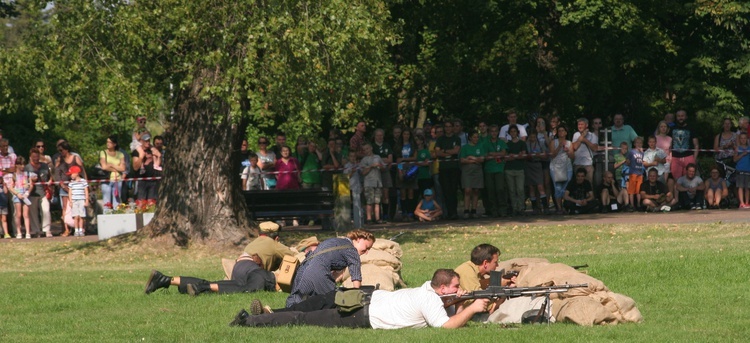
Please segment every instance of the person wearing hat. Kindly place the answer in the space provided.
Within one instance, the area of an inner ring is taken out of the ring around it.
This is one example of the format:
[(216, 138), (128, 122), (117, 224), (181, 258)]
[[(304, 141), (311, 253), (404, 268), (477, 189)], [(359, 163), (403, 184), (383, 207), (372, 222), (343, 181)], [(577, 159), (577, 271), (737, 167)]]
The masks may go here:
[(187, 276), (178, 276), (172, 277), (164, 274), (156, 270), (152, 270), (144, 290), (145, 294), (149, 294), (161, 288), (168, 288), (173, 285), (178, 287), (179, 293), (197, 296), (203, 293), (237, 293), (261, 291), (274, 291), (276, 287), (276, 279), (273, 273), (262, 269), (262, 262), (258, 255), (250, 255), (244, 252), (236, 260), (229, 280), (213, 281)]
[[(157, 176), (155, 167), (160, 167), (161, 152), (150, 144), (151, 137), (149, 133), (145, 131), (140, 137), (140, 144), (136, 149), (132, 151), (132, 165), (135, 177), (140, 178), (148, 178)], [(139, 206), (155, 204), (158, 196), (158, 192), (159, 180), (139, 180), (137, 186), (137, 195), (136, 204)]]
[(316, 236), (311, 236), (300, 241), (296, 247), (295, 248), (298, 252), (302, 252), (306, 254), (307, 254), (314, 251), (320, 243)]
[(414, 212), (415, 216), (419, 217), (420, 222), (437, 220), (442, 214), (442, 209), (438, 203), (434, 199), (433, 190), (428, 188), (423, 193), (423, 199), (418, 203), (416, 208)]
[(150, 134), (149, 130), (146, 127), (146, 122), (147, 120), (145, 116), (140, 116), (136, 118), (136, 126), (132, 133), (132, 140), (130, 146), (131, 151), (136, 149), (140, 146), (142, 137), (145, 134)]
[[(57, 149), (59, 153), (55, 159), (54, 157), (55, 165), (53, 174), (55, 182), (60, 182), (60, 188), (59, 192), (62, 208), (62, 218), (64, 219), (70, 206), (67, 205), (70, 200), (69, 192), (70, 192), (68, 181), (72, 180), (69, 173), (70, 168), (77, 167), (80, 175), (85, 179), (87, 179), (82, 158), (77, 154), (73, 152), (69, 143), (64, 140), (60, 140), (57, 145)], [(65, 237), (70, 235), (70, 229), (63, 219), (64, 232), (60, 235)]]
[(178, 276), (174, 277), (166, 275), (156, 270), (152, 270), (144, 290), (145, 294), (149, 294), (161, 288), (167, 288), (171, 285), (178, 286), (178, 291), (183, 294), (198, 295), (205, 292), (228, 293), (252, 292), (261, 290), (276, 291), (276, 279), (272, 271), (278, 269), (285, 255), (295, 255), (292, 250), (278, 242), (280, 226), (272, 221), (259, 223), (259, 236), (245, 247), (244, 251), (237, 259), (232, 271), (230, 280), (212, 281), (186, 276)]
[(85, 235), (84, 228), (84, 218), (86, 218), (86, 210), (85, 208), (89, 206), (89, 187), (86, 179), (81, 177), (81, 173), (82, 169), (76, 165), (71, 166), (66, 174), (72, 179), (68, 184), (69, 194), (71, 203), (70, 210), (75, 223), (75, 227), (74, 236), (81, 237)]
[(278, 270), (285, 255), (294, 256), (295, 254), (292, 250), (279, 242), (279, 237), (280, 227), (276, 222), (267, 221), (259, 224), (259, 236), (247, 245), (243, 250), (250, 255), (258, 255), (262, 262), (261, 266), (264, 270), (271, 271)]

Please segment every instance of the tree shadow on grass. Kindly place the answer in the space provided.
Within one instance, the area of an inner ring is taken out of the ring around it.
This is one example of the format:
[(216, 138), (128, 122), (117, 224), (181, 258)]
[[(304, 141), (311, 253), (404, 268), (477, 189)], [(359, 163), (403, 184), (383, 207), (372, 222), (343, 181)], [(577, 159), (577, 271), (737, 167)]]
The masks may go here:
[(60, 254), (69, 254), (77, 252), (82, 252), (86, 253), (95, 251), (100, 252), (114, 252), (127, 247), (139, 245), (143, 242), (143, 236), (135, 232), (116, 236), (105, 240), (85, 242), (74, 244), (68, 244), (70, 243), (56, 245), (48, 250), (50, 251), (48, 252)]

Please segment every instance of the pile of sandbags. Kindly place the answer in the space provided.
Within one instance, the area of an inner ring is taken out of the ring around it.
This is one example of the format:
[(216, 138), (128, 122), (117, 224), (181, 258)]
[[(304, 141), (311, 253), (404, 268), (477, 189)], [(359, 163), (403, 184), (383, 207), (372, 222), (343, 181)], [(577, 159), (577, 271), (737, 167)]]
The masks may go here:
[(552, 315), (558, 321), (567, 321), (582, 325), (599, 325), (632, 322), (641, 322), (643, 318), (633, 299), (624, 295), (612, 292), (602, 282), (567, 265), (558, 263), (550, 263), (546, 259), (532, 258), (518, 258), (499, 263), (497, 270), (518, 271), (517, 287), (529, 287), (571, 284), (588, 284), (588, 288), (575, 288), (563, 293), (554, 293), (549, 296), (552, 301)]
[[(398, 288), (406, 286), (400, 276), (400, 272), (402, 265), (400, 259), (404, 254), (399, 244), (393, 241), (377, 238), (371, 249), (365, 254), (361, 256), (361, 270), (363, 278), (362, 285), (379, 285), (379, 289), (392, 291)], [(344, 287), (352, 287), (351, 277), (347, 269), (341, 276), (338, 281), (342, 282)]]

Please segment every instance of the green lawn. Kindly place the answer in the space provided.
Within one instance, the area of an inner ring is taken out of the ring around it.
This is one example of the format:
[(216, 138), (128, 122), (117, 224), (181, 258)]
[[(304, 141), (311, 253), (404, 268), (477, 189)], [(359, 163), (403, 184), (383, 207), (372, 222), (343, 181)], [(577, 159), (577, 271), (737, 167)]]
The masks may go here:
[[(694, 225), (522, 226), (502, 226), (413, 230), (399, 237), (404, 252), (402, 277), (412, 287), (429, 279), (436, 268), (453, 267), (468, 259), (470, 248), (486, 241), (501, 248), (501, 259), (520, 257), (539, 257), (572, 265), (589, 264), (589, 274), (601, 280), (613, 291), (631, 296), (644, 316), (644, 323), (612, 326), (584, 327), (568, 324), (502, 327), (498, 325), (471, 323), (468, 328), (453, 331), (440, 329), (382, 331), (301, 327), (268, 329), (230, 328), (227, 323), (256, 296), (273, 307), (283, 306), (285, 296), (281, 293), (190, 296), (179, 294), (175, 288), (144, 296), (143, 287), (150, 270), (155, 268), (169, 275), (184, 275), (221, 279), (220, 257), (235, 257), (239, 249), (217, 253), (206, 248), (179, 249), (173, 248), (159, 249), (150, 244), (140, 246), (118, 243), (9, 242), (0, 246), (0, 342), (211, 342), (215, 341), (290, 342), (304, 341), (339, 342), (365, 341), (402, 342), (472, 342), (496, 340), (511, 342), (593, 342), (606, 341), (657, 342), (709, 342), (746, 341), (750, 333), (750, 254), (750, 224), (717, 224)], [(300, 239), (305, 233), (290, 233), (284, 238), (290, 243)], [(376, 231), (376, 237), (391, 237), (397, 231)]]

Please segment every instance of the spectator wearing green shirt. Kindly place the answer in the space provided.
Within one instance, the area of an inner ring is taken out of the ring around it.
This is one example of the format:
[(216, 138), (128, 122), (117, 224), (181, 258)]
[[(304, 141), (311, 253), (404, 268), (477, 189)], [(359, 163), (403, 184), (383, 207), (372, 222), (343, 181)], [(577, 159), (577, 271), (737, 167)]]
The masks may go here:
[(479, 143), (479, 134), (471, 131), (468, 135), (468, 143), (460, 148), (461, 177), (461, 181), (464, 192), (464, 218), (471, 218), (477, 215), (476, 209), (478, 204), (479, 191), (484, 188), (484, 184), (482, 167), (487, 153), (485, 145)]
[[(611, 129), (612, 130), (611, 137), (611, 147), (619, 147), (622, 142), (626, 142), (629, 146), (637, 136), (637, 135), (633, 128), (629, 125), (624, 124), (624, 116), (621, 114), (615, 114), (613, 120), (614, 124)], [(612, 150), (615, 151), (614, 155), (618, 154), (620, 150)]]
[(302, 166), (302, 173), (301, 177), (302, 181), (302, 188), (307, 189), (320, 188), (321, 177), (320, 173), (322, 156), (322, 152), (317, 147), (316, 143), (313, 141), (309, 141), (307, 145), (307, 152), (299, 159)]
[(487, 157), (484, 166), (484, 171), (485, 187), (487, 190), (487, 200), (484, 204), (486, 213), (493, 217), (507, 216), (508, 212), (507, 189), (507, 185), (504, 172), (505, 163), (504, 159), (507, 153), (507, 146), (505, 142), (498, 137), (499, 129), (499, 125), (491, 125), (489, 128), (489, 136), (488, 140), (484, 142), (487, 153)]

